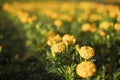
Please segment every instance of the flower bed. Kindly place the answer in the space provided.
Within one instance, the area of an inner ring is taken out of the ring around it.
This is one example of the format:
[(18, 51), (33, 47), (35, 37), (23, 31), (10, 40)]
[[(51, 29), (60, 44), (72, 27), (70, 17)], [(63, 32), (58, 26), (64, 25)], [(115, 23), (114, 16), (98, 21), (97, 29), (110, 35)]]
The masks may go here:
[(25, 45), (28, 51), (25, 55), (24, 53), (24, 58), (28, 58), (29, 56), (33, 56), (44, 64), (44, 68), (46, 72), (45, 76), (46, 75), (52, 74), (50, 75), (53, 76), (47, 79), (56, 80), (83, 80), (87, 79), (92, 80), (119, 80), (120, 78), (120, 23), (120, 6), (116, 5), (99, 3), (91, 2), (28, 2), (26, 3), (14, 2), (12, 3), (5, 3), (2, 7), (4, 11), (8, 12), (8, 17), (13, 19), (11, 20), (20, 22), (21, 26), (26, 37)]

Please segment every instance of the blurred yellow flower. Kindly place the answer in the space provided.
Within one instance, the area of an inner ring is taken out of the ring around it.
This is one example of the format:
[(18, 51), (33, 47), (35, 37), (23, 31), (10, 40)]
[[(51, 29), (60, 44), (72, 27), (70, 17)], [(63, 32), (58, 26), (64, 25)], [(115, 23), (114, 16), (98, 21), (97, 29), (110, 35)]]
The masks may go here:
[(28, 13), (24, 13), (20, 16), (21, 15), (18, 16), (20, 20), (23, 24), (28, 22), (29, 13), (28, 15)]
[(96, 32), (97, 30), (97, 28), (95, 24), (92, 24), (91, 29), (90, 27), (90, 32)]
[(109, 14), (110, 17), (115, 18), (117, 17), (117, 13), (113, 12), (115, 11), (110, 11)]
[(37, 17), (38, 16), (34, 15), (28, 18), (28, 20), (29, 23), (33, 23), (32, 22), (37, 20)]
[(51, 39), (47, 41), (47, 45), (51, 46), (57, 43), (55, 41), (54, 39)]
[(63, 22), (60, 20), (56, 20), (55, 19), (54, 24), (57, 28), (60, 28), (62, 26)]
[(90, 31), (91, 27), (91, 24), (87, 23), (86, 23), (84, 24), (83, 24), (81, 28), (83, 32), (87, 32)]
[(114, 29), (118, 31), (120, 31), (120, 23), (116, 23), (114, 26)]
[(76, 41), (76, 39), (73, 35), (65, 34), (62, 39), (63, 41), (64, 42), (68, 44), (74, 44)]
[(107, 21), (104, 21), (100, 23), (100, 28), (106, 30), (108, 30), (111, 24), (111, 23)]
[(52, 37), (53, 38), (48, 39), (47, 43), (50, 47), (51, 46), (57, 43), (62, 42), (62, 39), (60, 35), (56, 35)]
[(87, 20), (88, 19), (89, 13), (85, 13), (81, 15), (82, 20)]
[(83, 78), (88, 78), (92, 76), (93, 76), (96, 71), (96, 67), (94, 63), (90, 61), (87, 61), (79, 63), (76, 67), (76, 71), (77, 75)]
[(50, 32), (49, 30), (46, 34), (47, 39), (50, 40), (48, 39), (53, 39), (53, 37), (57, 34), (55, 32), (50, 30)]
[(103, 17), (100, 15), (91, 13), (89, 17), (89, 21), (92, 22), (99, 20), (102, 20)]
[(100, 36), (104, 37), (106, 35), (105, 31), (100, 29), (99, 32)]
[(84, 59), (89, 59), (93, 57), (95, 53), (94, 54), (94, 49), (92, 47), (88, 46), (85, 46), (81, 47), (79, 51), (78, 51), (81, 57), (86, 58)]
[(63, 15), (59, 15), (59, 17), (60, 19), (65, 21), (70, 22), (73, 20), (73, 16), (68, 14), (61, 14)]
[(63, 42), (59, 42), (61, 43), (58, 43), (52, 46), (51, 49), (52, 53), (60, 53), (64, 51), (65, 51), (66, 47), (65, 43)]
[(52, 12), (51, 15), (52, 20), (53, 19), (57, 19), (58, 17), (58, 13), (56, 12)]

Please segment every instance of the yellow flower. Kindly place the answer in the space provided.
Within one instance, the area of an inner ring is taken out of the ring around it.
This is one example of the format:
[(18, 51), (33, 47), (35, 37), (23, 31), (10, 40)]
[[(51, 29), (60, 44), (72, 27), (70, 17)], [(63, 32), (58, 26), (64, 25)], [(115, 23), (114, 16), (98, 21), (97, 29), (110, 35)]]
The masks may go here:
[(64, 51), (65, 51), (66, 47), (65, 43), (63, 42), (59, 42), (61, 43), (54, 44), (51, 48), (52, 53), (60, 53)]
[(103, 30), (99, 30), (99, 32), (100, 36), (104, 37), (106, 34)]
[(62, 22), (61, 20), (55, 20), (54, 23), (55, 26), (59, 28), (60, 27), (61, 27), (63, 23)]
[(58, 17), (58, 13), (53, 11), (51, 14), (51, 18), (54, 19), (56, 19)]
[(65, 34), (62, 39), (63, 41), (64, 42), (68, 44), (74, 44), (76, 41), (76, 39), (73, 35)]
[(48, 40), (53, 38), (56, 34), (56, 33), (52, 31), (48, 31), (46, 34), (46, 36)]
[(120, 23), (116, 23), (114, 26), (114, 29), (118, 31), (120, 31)]
[(51, 39), (47, 41), (47, 45), (51, 46), (57, 43), (55, 41), (54, 39)]
[(88, 62), (82, 62), (76, 66), (76, 71), (77, 75), (83, 78), (87, 78), (93, 76), (96, 71), (96, 67), (94, 63), (90, 61), (86, 61)]
[(84, 24), (83, 24), (81, 28), (83, 32), (87, 32), (90, 31), (91, 27), (91, 24), (87, 23), (86, 23)]
[(59, 18), (62, 20), (70, 22), (73, 20), (73, 16), (71, 15), (61, 14), (63, 15), (59, 15)]
[(102, 20), (102, 16), (99, 16), (101, 15), (91, 13), (89, 17), (89, 21), (92, 22), (96, 21), (97, 20)]
[(28, 18), (28, 20), (29, 23), (33, 23), (32, 22), (37, 20), (37, 17), (38, 16), (34, 15)]
[(90, 29), (91, 32), (96, 32), (97, 28), (95, 24), (92, 24), (91, 28)]
[(62, 39), (60, 35), (58, 33), (54, 38), (54, 39), (56, 42), (57, 43), (62, 42)]
[(110, 11), (109, 13), (110, 17), (115, 18), (117, 17), (117, 15), (114, 11)]
[(82, 20), (87, 20), (89, 15), (88, 13), (85, 13), (81, 15)]
[(111, 23), (107, 21), (102, 22), (100, 24), (100, 28), (106, 30), (110, 27)]
[(93, 57), (95, 53), (94, 54), (94, 49), (92, 47), (88, 46), (85, 46), (81, 47), (79, 51), (78, 51), (81, 57), (86, 58), (84, 59), (89, 59)]
[(56, 36), (51, 37), (53, 38), (48, 39), (47, 43), (50, 47), (51, 46), (57, 43), (62, 42), (62, 39), (60, 35), (56, 35)]

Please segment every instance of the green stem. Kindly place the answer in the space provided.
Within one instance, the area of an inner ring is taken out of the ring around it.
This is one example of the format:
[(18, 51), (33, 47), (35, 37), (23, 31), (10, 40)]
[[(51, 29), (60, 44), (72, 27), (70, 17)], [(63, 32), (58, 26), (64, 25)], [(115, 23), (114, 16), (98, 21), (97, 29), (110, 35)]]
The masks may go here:
[(87, 78), (87, 80), (90, 80), (90, 78)]
[(66, 42), (66, 53), (68, 53), (68, 44)]

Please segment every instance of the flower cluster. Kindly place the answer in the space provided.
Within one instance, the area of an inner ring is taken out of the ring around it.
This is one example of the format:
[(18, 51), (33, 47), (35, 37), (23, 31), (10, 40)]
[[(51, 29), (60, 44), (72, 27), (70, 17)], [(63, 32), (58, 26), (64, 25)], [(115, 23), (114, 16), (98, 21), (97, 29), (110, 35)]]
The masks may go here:
[[(84, 78), (87, 78), (93, 76), (96, 71), (96, 67), (94, 63), (90, 61), (84, 61), (78, 64), (77, 63), (76, 72), (80, 77)], [(94, 54), (94, 49), (92, 47), (88, 46), (84, 46), (80, 47), (79, 45), (74, 46), (76, 47), (76, 49), (79, 53), (82, 58), (86, 59), (90, 59), (94, 56), (95, 52)]]
[[(49, 33), (54, 35), (52, 35), (49, 36), (52, 36), (53, 43), (54, 41), (55, 43), (51, 45), (49, 44), (48, 43), (51, 39), (51, 37), (49, 41), (49, 37), (48, 40), (47, 44), (51, 46), (51, 52), (53, 57), (57, 56), (56, 55), (56, 54), (64, 52), (67, 48), (68, 45), (72, 45), (75, 44), (76, 38), (72, 35), (66, 34), (62, 36), (64, 37), (57, 37), (57, 36), (59, 35), (55, 35), (52, 33), (54, 32), (49, 31), (51, 32), (47, 32)], [(93, 62), (89, 60), (90, 61), (83, 61), (78, 64), (77, 63), (76, 70), (76, 74), (81, 77), (84, 78), (88, 78), (92, 76), (93, 76), (96, 71), (96, 67), (94, 63)], [(80, 56), (81, 57), (82, 57), (88, 60), (89, 59), (90, 59), (94, 56), (95, 52), (94, 54), (94, 49), (93, 48), (89, 46), (85, 46), (81, 47), (78, 45), (75, 46), (77, 52), (79, 52)], [(62, 55), (68, 54), (66, 53)], [(58, 38), (57, 40), (56, 37)], [(58, 40), (59, 42), (56, 41)], [(70, 56), (69, 54), (68, 56)]]
[[(67, 45), (75, 44), (76, 41), (76, 38), (73, 35), (65, 34), (65, 35), (63, 35), (63, 37), (61, 37), (60, 35), (57, 34), (57, 35), (53, 34), (53, 32), (50, 31), (50, 32), (47, 33), (47, 35), (49, 35), (49, 36), (47, 36), (48, 38), (47, 44), (50, 46), (51, 46), (52, 53), (60, 53), (66, 50), (65, 50)], [(53, 34), (53, 35), (52, 34)]]

